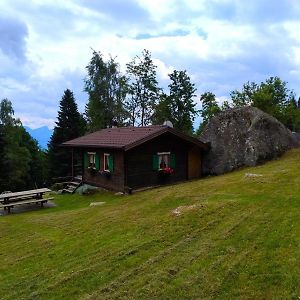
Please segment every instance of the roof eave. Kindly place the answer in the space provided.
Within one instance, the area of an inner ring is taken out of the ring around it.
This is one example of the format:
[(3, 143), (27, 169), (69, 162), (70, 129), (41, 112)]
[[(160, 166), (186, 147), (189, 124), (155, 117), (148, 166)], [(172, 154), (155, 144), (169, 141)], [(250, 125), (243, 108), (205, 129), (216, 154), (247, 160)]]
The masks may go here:
[(61, 147), (74, 148), (97, 148), (114, 149), (119, 149), (121, 150), (125, 148), (122, 146), (103, 145), (87, 144), (67, 144), (63, 143), (59, 146)]

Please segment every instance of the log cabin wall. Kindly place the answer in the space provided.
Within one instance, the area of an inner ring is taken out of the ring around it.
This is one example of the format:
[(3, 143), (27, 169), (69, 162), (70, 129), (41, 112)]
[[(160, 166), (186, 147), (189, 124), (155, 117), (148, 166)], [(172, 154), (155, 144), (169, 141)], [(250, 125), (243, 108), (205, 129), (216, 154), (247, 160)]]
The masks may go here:
[[(96, 170), (95, 174), (91, 174), (89, 170), (85, 166), (83, 169), (83, 182), (89, 184), (111, 190), (120, 191), (124, 191), (124, 152), (120, 150), (102, 149), (84, 149), (82, 154), (89, 152), (94, 152), (98, 155), (100, 164), (98, 170)], [(102, 171), (104, 170), (104, 153), (109, 153), (113, 158), (113, 169), (109, 176), (104, 175)], [(84, 156), (83, 159), (84, 162)]]
[[(134, 188), (161, 185), (159, 184), (169, 183), (187, 180), (188, 176), (187, 161), (188, 163), (188, 152), (189, 146), (181, 139), (167, 133), (166, 133), (131, 150), (125, 153), (125, 162), (126, 174), (125, 185), (131, 188)], [(169, 152), (175, 154), (176, 165), (174, 169), (174, 173), (162, 178), (158, 175), (158, 170), (153, 170), (153, 156), (159, 152)]]

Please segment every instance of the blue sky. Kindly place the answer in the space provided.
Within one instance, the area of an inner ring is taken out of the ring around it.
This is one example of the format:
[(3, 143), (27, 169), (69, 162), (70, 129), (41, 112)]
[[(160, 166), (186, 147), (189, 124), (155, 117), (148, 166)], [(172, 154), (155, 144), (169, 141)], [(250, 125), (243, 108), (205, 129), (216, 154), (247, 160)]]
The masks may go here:
[(158, 80), (164, 88), (168, 83), (168, 74), (174, 70), (187, 70), (197, 88), (197, 96), (195, 100), (199, 107), (199, 95), (206, 91), (215, 93), (220, 103), (229, 97), (230, 90), (241, 89), (243, 83), (250, 81), (260, 82), (271, 76), (277, 76), (288, 82), (288, 87), (294, 90), (299, 97), (300, 90), (300, 2), (295, 0), (252, 0), (248, 1), (232, 0), (92, 0), (18, 0), (10, 1), (0, 0), (0, 99), (7, 98), (13, 102), (16, 116), (22, 120), (23, 124), (35, 128), (45, 125), (52, 128), (57, 115), (58, 105), (64, 90), (70, 88), (74, 93), (81, 112), (87, 101), (87, 96), (83, 91), (83, 80), (86, 75), (85, 68), (93, 54), (91, 48), (102, 52), (106, 57), (110, 54), (117, 59), (124, 71), (127, 62), (144, 49), (150, 50), (155, 63), (158, 67)]

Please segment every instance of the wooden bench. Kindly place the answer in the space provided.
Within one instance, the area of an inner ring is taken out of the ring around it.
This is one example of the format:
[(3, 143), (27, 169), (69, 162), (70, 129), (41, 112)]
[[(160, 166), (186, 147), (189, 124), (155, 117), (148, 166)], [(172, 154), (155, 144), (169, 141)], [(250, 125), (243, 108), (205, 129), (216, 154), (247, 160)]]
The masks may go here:
[(49, 198), (34, 199), (28, 200), (18, 201), (5, 204), (0, 204), (0, 207), (4, 209), (5, 211), (7, 208), (8, 213), (10, 213), (10, 209), (14, 207), (14, 206), (26, 204), (39, 203), (41, 204), (41, 207), (43, 207), (43, 204), (50, 200), (52, 200), (55, 198), (51, 197)]

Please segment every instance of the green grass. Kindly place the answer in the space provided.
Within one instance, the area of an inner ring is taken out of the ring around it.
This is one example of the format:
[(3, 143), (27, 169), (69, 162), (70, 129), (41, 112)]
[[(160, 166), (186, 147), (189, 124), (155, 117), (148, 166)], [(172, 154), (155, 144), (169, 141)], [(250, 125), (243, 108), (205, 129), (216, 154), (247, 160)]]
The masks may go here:
[[(248, 168), (224, 175), (146, 191), (129, 196), (116, 196), (107, 192), (91, 196), (65, 195), (55, 196), (57, 207), (53, 208), (0, 217), (0, 299), (204, 299), (299, 299), (300, 295), (300, 148), (288, 152), (282, 158), (254, 168)], [(176, 216), (171, 212), (178, 207), (193, 205), (190, 209), (185, 208), (180, 216)], [(105, 201), (103, 206), (89, 207), (90, 202)], [(245, 173), (256, 173), (263, 177), (245, 178)]]

